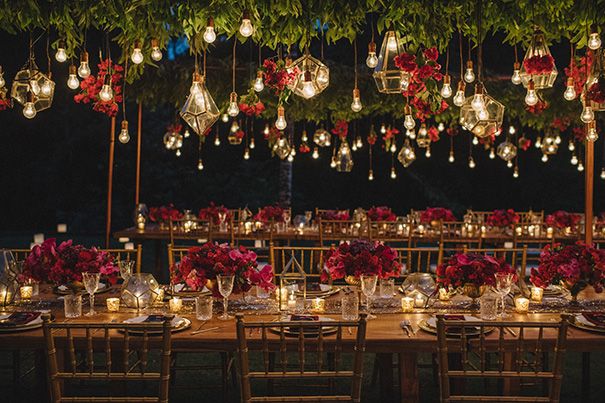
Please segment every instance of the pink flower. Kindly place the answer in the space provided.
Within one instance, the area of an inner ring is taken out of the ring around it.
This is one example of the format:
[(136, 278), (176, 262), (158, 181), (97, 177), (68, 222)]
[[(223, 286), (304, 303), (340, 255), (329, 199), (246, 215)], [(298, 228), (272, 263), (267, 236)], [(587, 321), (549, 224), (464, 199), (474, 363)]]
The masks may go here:
[(433, 61), (436, 61), (439, 55), (439, 53), (435, 46), (427, 49), (426, 48), (423, 52), (424, 55), (426, 59)]

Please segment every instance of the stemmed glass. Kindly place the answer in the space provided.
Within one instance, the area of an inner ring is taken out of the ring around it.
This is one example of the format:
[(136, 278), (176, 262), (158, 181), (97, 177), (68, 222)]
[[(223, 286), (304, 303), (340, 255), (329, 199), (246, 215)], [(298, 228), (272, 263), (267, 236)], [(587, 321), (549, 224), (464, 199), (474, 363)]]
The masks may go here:
[(502, 318), (508, 318), (512, 315), (506, 313), (505, 304), (505, 298), (511, 290), (513, 278), (514, 278), (514, 274), (510, 273), (495, 273), (496, 289), (501, 298), (502, 312), (500, 316)]
[(13, 273), (13, 269), (15, 268), (15, 260), (13, 255), (10, 250), (2, 250), (0, 260), (0, 275), (5, 273), (10, 275), (15, 274), (19, 273)]
[(125, 260), (121, 260), (117, 262), (120, 271), (120, 275), (124, 282), (125, 282), (132, 276), (133, 268), (135, 262), (131, 260), (127, 261)]
[(369, 319), (376, 318), (376, 316), (371, 314), (371, 299), (375, 292), (377, 284), (377, 279), (378, 279), (377, 275), (361, 275), (361, 288), (362, 292), (366, 298), (367, 310), (368, 315), (367, 318)]
[(227, 313), (228, 303), (228, 296), (232, 293), (234, 284), (234, 275), (222, 275), (218, 274), (217, 277), (218, 286), (220, 294), (223, 296), (223, 314), (217, 318), (221, 320), (227, 320), (233, 318)]
[(289, 209), (285, 209), (283, 213), (284, 223), (285, 221), (285, 227), (286, 229), (289, 228), (291, 220), (291, 212)]
[(227, 232), (226, 221), (227, 216), (226, 212), (222, 211), (220, 211), (218, 212), (219, 224), (219, 231), (223, 232)]
[(83, 272), (83, 282), (87, 292), (89, 293), (90, 309), (86, 316), (91, 316), (97, 314), (94, 310), (94, 293), (98, 290), (100, 277), (100, 273)]

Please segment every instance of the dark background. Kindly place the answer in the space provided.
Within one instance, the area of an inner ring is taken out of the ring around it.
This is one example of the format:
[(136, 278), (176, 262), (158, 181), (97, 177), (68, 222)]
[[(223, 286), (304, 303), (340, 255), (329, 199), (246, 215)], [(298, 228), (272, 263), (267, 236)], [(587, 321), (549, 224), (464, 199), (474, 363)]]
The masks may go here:
[[(482, 149), (475, 147), (473, 153), (477, 166), (474, 170), (468, 168), (468, 135), (455, 138), (456, 163), (448, 163), (449, 142), (446, 135), (432, 147), (432, 157), (426, 160), (423, 150), (417, 150), (417, 160), (406, 170), (395, 160), (398, 176), (395, 180), (389, 178), (391, 155), (374, 146), (374, 182), (368, 182), (368, 144), (354, 155), (355, 166), (351, 174), (339, 173), (329, 167), (331, 151), (322, 150), (319, 160), (313, 160), (310, 154), (298, 154), (293, 164), (292, 189), (292, 206), (295, 213), (314, 208), (353, 208), (358, 206), (387, 205), (399, 213), (431, 206), (447, 206), (460, 216), (468, 208), (483, 210), (502, 208), (583, 211), (584, 175), (568, 162), (571, 155), (567, 148), (568, 138), (564, 136), (558, 154), (545, 163), (540, 162), (540, 151), (534, 148), (522, 153), (519, 160), (520, 176), (516, 180), (501, 159), (490, 160)], [(106, 208), (108, 153), (110, 119), (87, 106), (73, 103), (73, 92), (66, 87), (68, 63), (56, 63), (53, 56), (53, 69), (57, 87), (52, 108), (39, 113), (34, 120), (24, 119), (20, 106), (0, 113), (0, 190), (1, 194), (0, 231), (7, 232), (53, 231), (58, 222), (66, 222), (71, 232), (97, 234), (103, 233)], [(226, 140), (228, 124), (218, 122), (222, 145), (216, 148), (210, 140), (203, 148), (204, 171), (197, 171), (197, 136), (186, 139), (180, 159), (165, 149), (162, 140), (167, 125), (174, 120), (175, 107), (171, 105), (144, 105), (141, 187), (141, 201), (152, 206), (174, 202), (177, 207), (197, 210), (212, 201), (231, 207), (249, 206), (253, 209), (277, 201), (280, 160), (272, 157), (260, 132), (265, 122), (256, 122), (256, 146), (249, 161), (242, 160), (243, 146), (229, 146)], [(118, 142), (116, 134), (113, 210), (113, 231), (130, 225), (134, 202), (136, 147), (136, 105), (133, 101), (127, 107), (131, 141), (125, 145)], [(8, 85), (27, 57), (27, 37), (0, 34), (0, 59)], [(498, 39), (490, 38), (484, 46), (484, 58), (487, 70), (494, 74), (510, 74), (513, 59), (512, 50), (501, 45)], [(602, 200), (605, 184), (599, 177), (603, 156), (603, 138), (596, 143), (595, 191), (595, 211), (605, 210)], [(370, 122), (378, 128), (382, 122), (402, 125), (401, 121), (384, 116), (358, 121), (357, 128), (365, 141)], [(346, 60), (343, 54), (350, 54), (350, 43), (340, 43), (325, 48), (326, 60)], [(556, 60), (567, 62), (568, 45), (554, 45), (552, 49)], [(170, 62), (165, 52), (162, 64), (192, 59), (185, 54)], [(534, 141), (540, 133), (523, 128), (521, 132)], [(229, 44), (218, 45), (216, 55), (228, 54)], [(304, 123), (300, 122), (294, 127), (299, 140)], [(365, 60), (366, 51), (362, 47), (359, 60)], [(449, 69), (456, 72), (458, 68), (453, 60)], [(314, 125), (306, 124), (311, 137)], [(43, 43), (37, 51), (42, 55), (45, 49)], [(332, 86), (352, 84), (332, 82)], [(563, 66), (559, 66), (559, 82)], [(226, 71), (224, 81), (231, 78)]]

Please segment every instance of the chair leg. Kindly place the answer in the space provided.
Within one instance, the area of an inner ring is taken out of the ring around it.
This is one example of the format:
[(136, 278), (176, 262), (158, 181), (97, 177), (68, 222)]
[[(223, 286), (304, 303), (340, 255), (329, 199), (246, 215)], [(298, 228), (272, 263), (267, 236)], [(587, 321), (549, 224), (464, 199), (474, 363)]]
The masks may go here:
[(388, 353), (377, 353), (374, 362), (374, 366), (377, 370), (379, 379), (380, 395), (380, 399), (383, 401), (388, 401), (393, 395), (393, 359), (392, 354)]
[(222, 397), (224, 402), (228, 401), (227, 395), (228, 391), (228, 385), (229, 361), (228, 356), (226, 352), (221, 352), (220, 355), (221, 362), (221, 366), (222, 384), (221, 383)]
[(590, 352), (583, 352), (582, 355), (582, 401), (589, 401), (590, 395)]
[(13, 384), (16, 388), (20, 389), (21, 367), (20, 368), (21, 360), (21, 355), (19, 350), (15, 350), (13, 351), (12, 352), (12, 359), (13, 363), (12, 366)]

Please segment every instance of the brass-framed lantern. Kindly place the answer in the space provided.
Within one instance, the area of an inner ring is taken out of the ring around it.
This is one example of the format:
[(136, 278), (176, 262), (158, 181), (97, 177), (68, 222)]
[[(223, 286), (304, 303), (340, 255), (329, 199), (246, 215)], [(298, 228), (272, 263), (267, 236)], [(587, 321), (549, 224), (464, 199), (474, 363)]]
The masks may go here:
[(459, 122), (464, 128), (480, 138), (496, 135), (502, 124), (505, 106), (488, 95), (482, 83), (475, 84), (475, 95), (466, 98), (460, 110), (460, 115)]
[(374, 71), (373, 76), (379, 92), (389, 94), (395, 94), (400, 93), (407, 88), (407, 84), (409, 84), (409, 74), (400, 70), (395, 64), (394, 58), (404, 52), (404, 48), (397, 32), (391, 30), (386, 32), (383, 40), (378, 58), (378, 63)]
[(546, 43), (546, 39), (540, 29), (536, 29), (532, 37), (531, 41), (521, 65), (520, 75), (522, 83), (525, 88), (529, 87), (529, 82), (533, 80), (535, 90), (543, 89), (552, 87), (558, 74), (558, 71), (554, 62), (553, 62), (551, 71), (538, 74), (530, 74), (525, 67), (526, 61), (535, 58), (552, 58), (551, 53)]
[(291, 311), (296, 309), (297, 300), (302, 298), (303, 304), (306, 299), (307, 285), (307, 276), (302, 265), (293, 253), (292, 253), (288, 262), (284, 265), (281, 273), (279, 273), (279, 289), (277, 294), (278, 298), (278, 303), (280, 311)]
[(313, 140), (315, 144), (316, 144), (320, 147), (324, 147), (332, 145), (331, 144), (331, 134), (326, 130), (322, 127), (319, 127), (315, 132), (313, 136)]
[(498, 156), (505, 161), (510, 161), (517, 156), (517, 147), (507, 139), (505, 141), (499, 144), (496, 151)]
[(275, 142), (273, 145), (272, 150), (279, 158), (283, 160), (287, 158), (290, 154), (292, 150), (290, 143), (287, 138), (282, 134)]
[(346, 139), (343, 139), (335, 156), (335, 161), (336, 165), (335, 167), (338, 172), (351, 172), (353, 167), (354, 163), (352, 156), (352, 152), (350, 147)]
[(159, 283), (157, 281), (151, 273), (135, 273), (128, 278), (122, 286), (121, 297), (122, 302), (129, 308), (134, 308), (138, 310), (144, 309), (154, 304), (159, 298), (161, 294)]
[(32, 55), (23, 67), (16, 74), (13, 81), (11, 89), (11, 97), (18, 103), (24, 106), (31, 101), (36, 112), (50, 108), (53, 101), (55, 84), (50, 77), (42, 73), (36, 64)]
[(400, 163), (406, 168), (410, 166), (415, 160), (416, 156), (414, 148), (410, 143), (409, 139), (406, 138), (404, 144), (401, 149), (397, 157)]
[(218, 120), (220, 113), (211, 95), (205, 85), (205, 77), (196, 72), (193, 76), (193, 80), (189, 95), (186, 100), (179, 114), (191, 128), (200, 136), (204, 135), (205, 131), (213, 125)]
[(292, 84), (289, 87), (295, 94), (304, 98), (309, 99), (322, 92), (329, 86), (329, 68), (323, 62), (312, 56), (307, 49), (304, 55), (293, 62), (288, 68), (289, 72), (298, 69), (299, 73)]
[(589, 98), (591, 91), (602, 93), (601, 89), (605, 88), (605, 53), (603, 48), (595, 50), (588, 77), (582, 91), (581, 97), (583, 105), (591, 108), (592, 112), (605, 111), (605, 102), (598, 102), (587, 99)]

